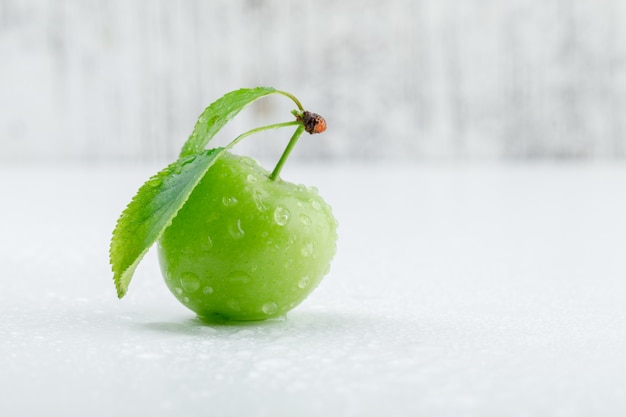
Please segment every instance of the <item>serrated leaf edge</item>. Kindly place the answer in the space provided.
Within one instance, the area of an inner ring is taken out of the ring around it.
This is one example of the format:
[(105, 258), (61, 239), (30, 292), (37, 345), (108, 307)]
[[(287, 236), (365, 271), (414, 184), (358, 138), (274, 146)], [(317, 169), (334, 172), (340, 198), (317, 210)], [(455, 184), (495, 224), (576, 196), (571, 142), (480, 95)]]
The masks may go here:
[[(183, 145), (179, 157), (187, 157), (201, 152), (209, 142), (221, 129), (226, 124), (239, 113), (243, 109), (257, 100), (271, 94), (279, 93), (279, 91), (273, 87), (256, 87), (252, 88), (243, 88), (229, 92), (213, 102), (200, 114), (191, 134)], [(259, 90), (259, 94), (254, 95), (250, 98), (241, 106), (225, 114), (221, 114), (215, 110), (226, 103), (233, 100), (233, 97), (244, 94), (247, 92), (252, 93)], [(202, 135), (201, 129), (210, 130), (210, 125), (214, 125), (219, 121), (221, 122), (221, 126), (213, 132), (208, 132), (201, 138), (198, 137)]]
[(112, 238), (109, 247), (109, 261), (112, 267), (113, 278), (118, 298), (124, 297), (128, 290), (128, 287), (135, 271), (140, 262), (155, 242), (158, 241), (187, 201), (189, 196), (206, 173), (222, 154), (226, 152), (226, 148), (216, 148), (205, 152), (215, 152), (215, 155), (195, 181), (187, 196), (177, 209), (172, 213), (156, 236), (154, 240), (145, 246), (132, 263), (122, 270), (116, 270), (116, 263), (114, 259), (115, 246), (116, 240), (119, 235), (123, 220), (130, 215), (131, 207), (136, 204), (143, 189), (148, 186), (150, 182), (160, 179), (167, 172), (177, 168), (185, 158), (180, 158), (149, 178), (138, 190), (129, 203), (118, 218), (112, 234)]

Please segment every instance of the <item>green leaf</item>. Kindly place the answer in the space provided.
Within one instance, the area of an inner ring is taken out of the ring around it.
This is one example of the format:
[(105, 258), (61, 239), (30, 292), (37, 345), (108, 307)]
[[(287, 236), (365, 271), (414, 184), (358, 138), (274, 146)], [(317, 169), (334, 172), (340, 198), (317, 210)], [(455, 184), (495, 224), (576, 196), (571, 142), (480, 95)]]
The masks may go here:
[(193, 190), (217, 158), (225, 152), (224, 148), (216, 148), (194, 155), (182, 158), (171, 164), (144, 183), (135, 196), (120, 216), (114, 230), (110, 246), (110, 258), (118, 297), (122, 298), (126, 293), (136, 267), (152, 245), (158, 240), (186, 201)]
[(208, 143), (222, 127), (242, 110), (245, 106), (262, 97), (279, 92), (271, 87), (257, 87), (255, 88), (241, 89), (227, 93), (222, 97), (214, 102), (202, 112), (195, 125), (192, 133), (181, 149), (180, 157), (184, 157), (200, 153)]

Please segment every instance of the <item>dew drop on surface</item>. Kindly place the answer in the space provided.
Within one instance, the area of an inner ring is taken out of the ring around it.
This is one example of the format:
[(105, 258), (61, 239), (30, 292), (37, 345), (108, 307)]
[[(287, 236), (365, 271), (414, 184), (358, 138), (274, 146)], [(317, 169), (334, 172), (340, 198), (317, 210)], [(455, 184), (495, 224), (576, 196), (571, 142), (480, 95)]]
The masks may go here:
[(196, 157), (197, 156), (190, 156), (188, 157), (182, 161), (182, 166), (188, 165), (189, 164), (195, 161)]
[(228, 279), (231, 284), (246, 284), (250, 282), (251, 278), (249, 274), (243, 271), (234, 271), (228, 275)]
[(245, 235), (245, 231), (243, 229), (241, 225), (241, 219), (236, 219), (238, 220), (232, 221), (230, 222), (228, 226), (228, 231), (231, 236), (235, 239), (241, 239)]
[(311, 256), (313, 253), (314, 248), (312, 242), (307, 242), (307, 243), (303, 245), (300, 252), (302, 256), (307, 257)]
[(265, 197), (263, 193), (258, 191), (254, 191), (254, 201), (257, 208), (260, 212), (264, 212), (268, 209), (265, 203)]
[(236, 299), (231, 299), (227, 302), (227, 306), (233, 310), (236, 311), (240, 311), (241, 309), (241, 307), (239, 303)]
[(268, 302), (264, 304), (263, 303), (262, 309), (263, 313), (267, 314), (268, 315), (274, 314), (278, 311), (278, 307), (276, 303), (272, 302)]
[(175, 291), (176, 294), (181, 295), (183, 292), (182, 288), (176, 287), (174, 291)]
[(210, 250), (213, 246), (213, 242), (211, 237), (209, 236), (208, 235), (206, 241), (205, 239), (205, 244), (203, 245), (203, 249), (206, 251)]
[(321, 211), (322, 210), (322, 206), (321, 205), (317, 200), (311, 199), (310, 202), (312, 208), (317, 211)]
[(148, 181), (148, 185), (154, 188), (159, 187), (162, 183), (162, 179), (159, 177), (153, 177)]
[(282, 206), (277, 206), (275, 210), (274, 211), (274, 219), (276, 223), (280, 226), (284, 226), (288, 224), (290, 219), (290, 213), (288, 209)]
[(305, 214), (300, 214), (299, 219), (302, 224), (306, 226), (308, 226), (312, 224), (312, 221), (310, 217)]
[(298, 282), (298, 287), (302, 289), (307, 288), (310, 282), (310, 278), (307, 276), (303, 276)]
[(181, 274), (180, 282), (181, 286), (184, 291), (192, 293), (196, 291), (200, 288), (200, 282), (199, 278), (195, 273), (191, 272), (185, 272)]
[(257, 177), (252, 174), (248, 174), (246, 178), (249, 183), (256, 183), (258, 181)]
[(207, 294), (212, 294), (214, 291), (212, 287), (208, 286), (207, 286), (203, 288), (203, 293), (209, 295)]
[(179, 161), (176, 165), (173, 173), (177, 175), (182, 173), (183, 169), (185, 166), (190, 164), (195, 161), (196, 157), (195, 156), (191, 156)]
[(240, 159), (240, 163), (249, 167), (254, 168), (256, 164), (255, 165), (255, 161), (251, 158), (247, 157), (243, 157)]
[(225, 196), (222, 198), (222, 202), (225, 207), (231, 207), (238, 203), (238, 199), (232, 196)]
[(184, 302), (182, 303), (187, 303), (189, 302), (189, 298), (187, 297), (183, 297), (182, 301)]

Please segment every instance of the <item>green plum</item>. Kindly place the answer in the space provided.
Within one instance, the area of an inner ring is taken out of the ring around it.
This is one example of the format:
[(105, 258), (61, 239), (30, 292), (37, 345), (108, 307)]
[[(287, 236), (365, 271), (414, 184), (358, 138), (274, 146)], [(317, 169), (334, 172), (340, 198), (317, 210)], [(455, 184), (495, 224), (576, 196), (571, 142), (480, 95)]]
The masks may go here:
[(331, 261), (336, 251), (337, 223), (328, 204), (319, 196), (315, 188), (298, 185), (274, 178), (253, 159), (227, 152), (209, 169), (159, 240), (158, 251), (160, 265), (166, 284), (175, 297), (199, 316), (208, 319), (237, 320), (260, 320), (282, 316), (305, 299), (329, 271)]
[[(302, 133), (317, 134), (326, 131), (326, 121), (321, 115), (306, 110), (293, 94), (270, 87), (254, 87), (231, 91), (212, 103), (200, 114), (192, 132), (182, 148), (178, 159), (148, 179), (140, 188), (120, 216), (113, 231), (109, 252), (115, 287), (119, 298), (124, 297), (137, 266), (152, 245), (158, 242), (158, 256), (165, 283), (178, 300), (201, 317), (223, 321), (261, 320), (281, 316), (303, 301), (330, 270), (330, 263), (336, 252), (337, 224), (330, 208), (313, 188), (286, 182), (280, 178), (280, 172)], [(259, 99), (274, 94), (290, 98), (297, 108), (291, 112), (295, 119), (254, 128), (238, 135), (224, 147), (205, 149), (217, 132), (246, 106)], [(297, 127), (272, 172), (265, 171), (254, 159), (229, 153), (234, 146), (252, 134), (287, 127)]]

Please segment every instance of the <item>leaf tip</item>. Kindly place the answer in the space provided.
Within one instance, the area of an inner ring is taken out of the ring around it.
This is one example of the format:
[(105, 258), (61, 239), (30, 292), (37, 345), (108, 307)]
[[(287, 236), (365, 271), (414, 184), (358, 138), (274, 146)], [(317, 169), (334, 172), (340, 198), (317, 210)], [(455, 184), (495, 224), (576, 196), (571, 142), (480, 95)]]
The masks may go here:
[(117, 295), (118, 299), (122, 299), (126, 294), (127, 292), (127, 288), (123, 288), (120, 283), (119, 280), (114, 278)]

